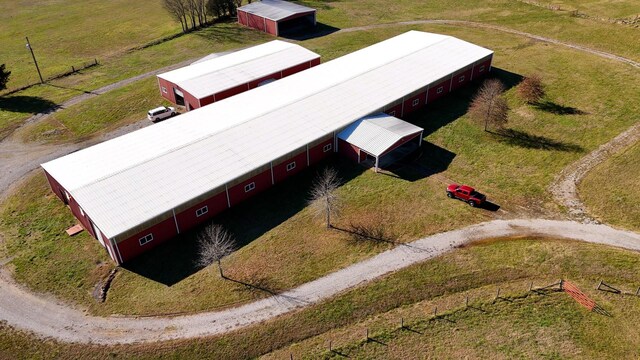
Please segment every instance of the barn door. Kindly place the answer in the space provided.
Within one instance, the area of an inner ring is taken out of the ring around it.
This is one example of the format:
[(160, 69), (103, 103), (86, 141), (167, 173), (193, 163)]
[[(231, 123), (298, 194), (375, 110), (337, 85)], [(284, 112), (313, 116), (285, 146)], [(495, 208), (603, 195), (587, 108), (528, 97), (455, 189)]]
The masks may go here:
[(106, 247), (102, 237), (102, 235), (100, 231), (97, 227), (92, 221), (91, 223), (92, 227), (94, 231), (94, 233), (96, 237), (103, 247)]

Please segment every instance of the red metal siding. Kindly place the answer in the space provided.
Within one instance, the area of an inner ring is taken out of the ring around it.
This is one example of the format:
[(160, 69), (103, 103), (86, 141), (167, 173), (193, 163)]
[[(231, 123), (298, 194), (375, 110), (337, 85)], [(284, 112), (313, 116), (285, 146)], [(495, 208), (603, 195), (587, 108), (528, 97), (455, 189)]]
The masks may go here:
[[(402, 116), (405, 116), (410, 113), (419, 109), (423, 106), (425, 105), (425, 96), (423, 92), (422, 94), (418, 94), (413, 96), (409, 98), (404, 101), (403, 112)], [(414, 105), (414, 101), (418, 102), (416, 103), (418, 104)]]
[[(473, 79), (475, 80), (480, 78), (487, 75), (486, 74), (490, 71), (491, 63), (492, 58), (481, 63), (476, 64), (473, 70)], [(484, 69), (482, 68), (484, 65)]]
[[(430, 103), (449, 93), (450, 83), (450, 78), (448, 79), (443, 81), (437, 84), (430, 86), (428, 93), (428, 98), (427, 103)], [(440, 93), (437, 92), (440, 87), (442, 87), (442, 92)]]
[(274, 79), (277, 80), (281, 78), (281, 72), (279, 71), (277, 72), (252, 81), (248, 83), (248, 88), (251, 89), (258, 87), (258, 85), (262, 82), (270, 79)]
[(310, 68), (310, 66), (308, 62), (303, 63), (284, 70), (282, 70), (282, 75), (283, 79), (285, 77)]
[(212, 95), (203, 98), (199, 100), (200, 102), (200, 107), (205, 106), (214, 102), (214, 96)]
[(220, 101), (221, 100), (232, 96), (243, 92), (247, 90), (248, 90), (248, 84), (243, 84), (233, 88), (222, 91), (214, 95), (216, 101)]
[(65, 198), (63, 193), (65, 190), (54, 178), (45, 171), (44, 172), (45, 176), (54, 194), (62, 201), (66, 204), (66, 198)]
[(395, 106), (386, 110), (385, 109), (385, 113), (391, 116), (398, 117), (398, 118), (402, 117), (402, 112), (403, 108), (402, 104), (399, 104)]
[[(274, 178), (275, 184), (283, 180), (292, 175), (296, 174), (307, 167), (307, 155), (305, 151), (296, 156), (281, 163), (277, 165), (274, 164), (273, 169)], [(291, 162), (295, 162), (295, 166), (292, 170), (288, 171), (286, 169), (288, 164), (293, 163)]]
[(73, 197), (70, 197), (69, 204), (68, 204), (70, 209), (72, 213), (80, 222), (85, 229), (86, 230), (95, 238), (96, 238), (96, 234), (94, 234), (94, 232), (87, 216), (80, 213), (80, 207)]
[[(226, 192), (222, 192), (177, 214), (176, 217), (180, 232), (186, 231), (201, 223), (206, 221), (228, 208)], [(209, 211), (199, 217), (196, 215), (196, 211), (200, 209), (206, 205)]]
[(468, 69), (460, 73), (455, 74), (453, 78), (452, 89), (452, 91), (457, 89), (465, 85), (470, 82), (472, 72), (472, 68), (468, 68)]
[(238, 10), (237, 12), (238, 18), (238, 22), (243, 25), (247, 26), (248, 25), (247, 18), (247, 14), (243, 11)]
[(273, 35), (278, 35), (278, 27), (276, 22), (272, 20), (266, 19), (265, 23), (266, 27), (265, 32), (266, 32)]
[[(310, 164), (314, 164), (327, 157), (334, 153), (333, 144), (333, 137), (317, 145), (309, 148), (309, 158)], [(332, 145), (331, 149), (326, 152), (324, 150), (324, 146), (328, 144)]]
[[(271, 172), (269, 169), (243, 182), (228, 189), (229, 193), (230, 200), (231, 206), (236, 205), (246, 199), (268, 188), (272, 185)], [(249, 192), (245, 192), (245, 186), (253, 182), (255, 184), (255, 188)]]
[(338, 145), (339, 153), (347, 157), (355, 162), (359, 162), (359, 148), (341, 139), (338, 139)]
[(310, 61), (310, 67), (316, 66), (320, 64), (321, 62), (321, 60), (319, 56), (318, 58), (316, 58)]
[(185, 102), (185, 106), (190, 105), (186, 110), (195, 109), (201, 106), (199, 104), (199, 99), (187, 92), (181, 89), (180, 89), (183, 93), (184, 100)]
[(265, 19), (256, 15), (249, 13), (247, 13), (247, 26), (254, 28), (261, 31), (265, 32)]
[[(144, 252), (149, 250), (176, 236), (177, 232), (174, 217), (169, 218), (122, 241), (117, 243), (117, 246), (120, 252), (123, 262), (125, 262)], [(139, 242), (139, 239), (150, 233), (153, 235), (153, 240), (141, 246)]]
[[(175, 104), (176, 102), (175, 95), (173, 91), (173, 88), (177, 86), (176, 85), (166, 80), (159, 78), (158, 77), (159, 89), (160, 93), (162, 97)], [(163, 86), (166, 90), (166, 93), (162, 91)]]

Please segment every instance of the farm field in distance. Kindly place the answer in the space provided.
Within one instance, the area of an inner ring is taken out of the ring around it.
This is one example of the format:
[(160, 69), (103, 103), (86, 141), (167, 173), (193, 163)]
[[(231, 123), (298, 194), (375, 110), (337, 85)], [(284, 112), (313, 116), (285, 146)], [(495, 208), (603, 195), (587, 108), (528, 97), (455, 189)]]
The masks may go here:
[[(449, 35), (494, 50), (492, 76), (506, 84), (505, 97), (509, 105), (508, 136), (474, 122), (466, 112), (481, 83), (473, 83), (408, 116), (406, 120), (424, 129), (422, 154), (409, 165), (379, 174), (336, 156), (213, 218), (233, 234), (239, 248), (221, 262), (228, 280), (220, 277), (214, 265), (203, 269), (196, 264), (198, 229), (190, 231), (118, 268), (104, 303), (95, 300), (95, 288), (115, 266), (102, 246), (85, 231), (70, 238), (63, 231), (78, 222), (51, 190), (41, 170), (31, 171), (0, 202), (0, 276), (13, 279), (29, 291), (96, 316), (150, 316), (224, 310), (273, 296), (420, 238), (490, 220), (527, 218), (572, 219), (548, 191), (561, 171), (640, 121), (640, 68), (559, 44), (534, 40), (509, 31), (521, 31), (640, 61), (639, 27), (606, 19), (633, 19), (640, 14), (640, 6), (633, 1), (470, 1), (456, 1), (310, 0), (298, 2), (318, 9), (318, 23), (328, 34), (303, 40), (290, 40), (321, 55), (323, 63), (412, 29)], [(640, 339), (635, 325), (640, 321), (640, 297), (595, 291), (600, 279), (633, 294), (639, 286), (640, 253), (613, 247), (524, 234), (516, 237), (483, 240), (362, 284), (325, 301), (222, 335), (165, 342), (103, 346), (64, 343), (20, 330), (0, 320), (0, 358), (120, 358), (125, 359), (204, 358), (325, 359), (346, 357), (358, 359), (453, 358), (640, 358)], [(88, 142), (144, 119), (148, 109), (169, 104), (160, 96), (154, 75), (57, 111), (41, 120), (22, 126), (27, 117), (86, 92), (147, 72), (213, 53), (259, 44), (276, 38), (226, 21), (143, 48), (145, 44), (180, 33), (180, 27), (162, 7), (162, 0), (146, 0), (133, 3), (63, 0), (29, 2), (0, 0), (0, 59), (12, 73), (9, 89), (38, 79), (23, 40), (28, 35), (46, 77), (72, 65), (96, 57), (101, 65), (8, 95), (0, 93), (0, 151), (3, 141), (54, 147)], [(608, 226), (640, 232), (640, 208), (630, 189), (640, 188), (640, 143), (636, 142), (593, 168), (576, 186), (587, 213)], [(326, 229), (309, 206), (309, 191), (318, 172), (326, 166), (336, 167), (343, 182), (337, 191), (343, 203), (331, 229)], [(544, 286), (563, 278), (576, 283), (605, 313), (590, 312), (562, 292), (528, 293), (529, 283)], [(453, 182), (469, 184), (486, 194), (497, 211), (477, 209), (446, 197), (445, 186)], [(539, 103), (527, 104), (517, 96), (517, 87), (524, 76), (540, 74), (547, 93)], [(362, 241), (345, 231), (355, 224), (381, 229), (390, 241)], [(464, 20), (503, 28), (507, 32), (466, 23), (394, 23), (430, 19)], [(465, 309), (464, 300), (468, 295), (473, 308)], [(432, 319), (435, 306), (441, 316)], [(502, 298), (494, 299), (498, 287)]]

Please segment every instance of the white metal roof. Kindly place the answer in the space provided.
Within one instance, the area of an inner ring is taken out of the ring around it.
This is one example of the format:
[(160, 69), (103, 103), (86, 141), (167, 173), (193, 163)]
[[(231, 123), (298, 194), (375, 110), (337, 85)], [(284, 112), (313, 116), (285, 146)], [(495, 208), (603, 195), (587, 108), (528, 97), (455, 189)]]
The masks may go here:
[(411, 31), (280, 80), (105, 142), (43, 164), (43, 168), (68, 190), (106, 236), (118, 238), (132, 229), (231, 181), (334, 131), (338, 131), (365, 116), (378, 111), (384, 106), (453, 72), (491, 55), (492, 51), (452, 37), (415, 31)]
[(198, 98), (202, 98), (246, 83), (320, 57), (319, 55), (298, 45), (279, 40), (276, 40), (216, 57), (165, 73), (157, 76), (177, 85), (184, 90)]
[(379, 113), (362, 118), (350, 125), (338, 134), (338, 138), (346, 141), (358, 147), (368, 153), (375, 156), (379, 156), (404, 137), (422, 132), (424, 129), (397, 118), (383, 113)]
[(239, 10), (254, 14), (271, 20), (278, 21), (289, 17), (296, 14), (313, 12), (317, 11), (315, 9), (297, 4), (286, 1), (276, 0), (263, 0), (261, 1), (256, 1), (238, 8)]

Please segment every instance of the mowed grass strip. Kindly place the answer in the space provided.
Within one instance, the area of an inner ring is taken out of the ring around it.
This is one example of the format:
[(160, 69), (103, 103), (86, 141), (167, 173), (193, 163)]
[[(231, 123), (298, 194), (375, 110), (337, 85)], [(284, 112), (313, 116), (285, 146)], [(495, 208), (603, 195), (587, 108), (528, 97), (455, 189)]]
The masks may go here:
[(640, 188), (640, 143), (636, 143), (625, 150), (613, 156), (592, 170), (582, 181), (579, 186), (579, 195), (591, 213), (602, 221), (636, 231), (640, 231), (640, 202), (637, 195)]
[[(467, 183), (488, 194), (490, 200), (502, 207), (502, 216), (558, 216), (558, 211), (546, 190), (556, 173), (591, 149), (615, 136), (635, 120), (629, 114), (637, 113), (639, 104), (624, 100), (631, 94), (640, 94), (640, 81), (624, 83), (620, 80), (639, 77), (627, 72), (626, 66), (556, 47), (537, 43), (509, 35), (488, 37), (485, 30), (465, 31), (444, 26), (415, 27), (414, 28), (449, 33), (496, 49), (495, 75), (513, 85), (522, 74), (540, 72), (548, 87), (548, 107), (540, 108), (525, 105), (515, 98), (513, 88), (506, 93), (514, 109), (508, 126), (523, 137), (514, 139), (485, 132), (464, 115), (475, 89), (467, 88), (412, 116), (410, 120), (426, 129), (424, 155), (417, 160), (416, 167), (399, 171), (397, 177), (374, 174), (346, 161), (337, 164), (345, 183), (340, 190), (346, 204), (335, 225), (345, 228), (352, 223), (381, 223), (397, 242), (406, 242), (431, 234), (494, 218), (494, 213), (469, 207), (463, 203), (444, 197), (444, 185), (450, 181)], [(276, 292), (288, 289), (388, 249), (389, 245), (368, 243), (354, 247), (347, 233), (326, 230), (311, 215), (307, 207), (307, 195), (316, 169), (312, 169), (280, 186), (217, 217), (215, 221), (230, 229), (238, 238), (240, 249), (224, 262), (225, 270), (236, 280), (260, 286)], [(99, 305), (60, 282), (46, 290), (62, 298), (85, 306), (95, 313), (149, 314), (198, 311), (223, 307), (261, 297), (267, 293), (219, 279), (214, 271), (200, 271), (194, 265), (196, 257), (195, 232), (183, 236), (127, 265), (116, 279), (105, 304)], [(47, 277), (57, 277), (66, 269), (48, 266), (47, 258), (59, 256), (52, 253), (39, 256), (40, 267), (17, 267), (16, 272), (26, 273), (21, 277), (27, 285), (32, 281), (46, 282)], [(22, 209), (11, 205), (3, 214), (4, 225), (16, 235), (25, 215)], [(61, 214), (66, 212), (66, 223), (73, 224), (71, 214), (54, 198), (21, 197), (13, 200), (14, 204), (50, 201)], [(28, 230), (44, 241), (53, 241), (40, 231), (40, 221), (48, 216), (47, 209), (40, 207), (41, 211), (28, 224)], [(94, 270), (88, 270), (75, 281), (83, 283), (85, 294), (91, 290)], [(374, 30), (371, 40), (389, 37), (409, 28)], [(48, 192), (46, 183), (41, 179), (26, 184), (25, 189), (35, 185), (34, 197)], [(361, 33), (341, 34), (342, 43), (363, 42)], [(22, 259), (34, 256), (30, 250), (14, 246), (14, 254)], [(425, 177), (424, 169), (437, 169), (441, 175)], [(338, 53), (320, 38), (318, 49), (324, 45), (329, 53)], [(23, 241), (7, 236), (7, 243)], [(85, 264), (87, 270), (96, 265)]]
[[(636, 298), (597, 292), (592, 287), (603, 277), (622, 289), (629, 290), (637, 286), (637, 269), (640, 264), (639, 253), (604, 246), (568, 241), (522, 238), (488, 240), (475, 246), (461, 248), (437, 258), (404, 269), (320, 304), (223, 336), (146, 345), (105, 347), (34, 341), (33, 336), (4, 327), (0, 329), (0, 354), (10, 354), (14, 357), (67, 358), (110, 357), (127, 358), (212, 358), (227, 359), (250, 358), (276, 351), (269, 358), (286, 358), (292, 353), (295, 358), (320, 358), (333, 355), (327, 352), (328, 340), (334, 340), (334, 348), (345, 350), (354, 358), (399, 357), (419, 354), (447, 356), (446, 350), (451, 349), (451, 356), (465, 355), (536, 356), (577, 356), (589, 358), (634, 358), (640, 343), (635, 324), (640, 320), (640, 305)], [(517, 299), (528, 287), (530, 280), (538, 287), (549, 284), (561, 278), (570, 279), (613, 316), (607, 317), (589, 312), (564, 294), (556, 294)], [(470, 295), (470, 305), (482, 307), (486, 312), (468, 310), (449, 318), (455, 322), (427, 322), (437, 304), (440, 314), (450, 313), (463, 307), (465, 295)], [(377, 349), (378, 343), (361, 344), (367, 326), (371, 329), (371, 336), (387, 344), (385, 348)], [(407, 325), (421, 331), (422, 335), (404, 331), (394, 331), (399, 325), (399, 317), (405, 317)], [(491, 305), (497, 287), (501, 287), (503, 296), (513, 301), (501, 301)]]

